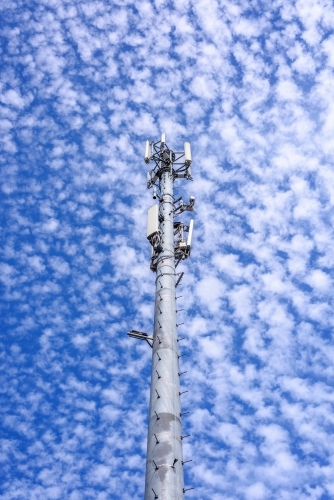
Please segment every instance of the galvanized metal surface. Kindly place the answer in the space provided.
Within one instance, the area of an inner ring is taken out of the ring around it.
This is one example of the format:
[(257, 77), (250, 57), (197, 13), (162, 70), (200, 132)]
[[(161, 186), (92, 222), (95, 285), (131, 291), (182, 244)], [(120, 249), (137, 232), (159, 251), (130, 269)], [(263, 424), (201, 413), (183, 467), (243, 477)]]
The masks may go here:
[(173, 216), (173, 178), (170, 172), (166, 171), (162, 174), (161, 182), (160, 215), (164, 216), (160, 226), (162, 251), (159, 255), (157, 265), (154, 328), (152, 358), (152, 366), (148, 438), (145, 489), (145, 500), (184, 500), (184, 491), (182, 444), (180, 395), (179, 366), (176, 317), (175, 282), (174, 239)]

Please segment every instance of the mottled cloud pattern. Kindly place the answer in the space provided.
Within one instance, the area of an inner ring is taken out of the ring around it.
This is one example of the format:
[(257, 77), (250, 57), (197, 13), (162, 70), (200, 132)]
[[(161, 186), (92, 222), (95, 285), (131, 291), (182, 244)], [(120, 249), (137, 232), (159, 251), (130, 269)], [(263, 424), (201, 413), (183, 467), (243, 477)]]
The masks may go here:
[(3, 0), (0, 5), (2, 34), (0, 94), (1, 190), (1, 399), (0, 498), (4, 500), (89, 499), (139, 500), (143, 498), (150, 364), (149, 347), (125, 336), (130, 328), (152, 332), (154, 276), (149, 269), (150, 247), (145, 238), (146, 210), (153, 202), (146, 188), (146, 167), (143, 162), (143, 142), (166, 132), (168, 146), (178, 150), (187, 139), (193, 148), (193, 183), (180, 182), (176, 193), (196, 196), (195, 241), (191, 259), (187, 262), (179, 299), (183, 358), (184, 412), (184, 434), (191, 434), (184, 447), (185, 471), (188, 498), (205, 500), (330, 499), (334, 497), (333, 341), (334, 153), (334, 10), (328, 0), (255, 1), (210, 0), (81, 2), (56, 0), (24, 1)]

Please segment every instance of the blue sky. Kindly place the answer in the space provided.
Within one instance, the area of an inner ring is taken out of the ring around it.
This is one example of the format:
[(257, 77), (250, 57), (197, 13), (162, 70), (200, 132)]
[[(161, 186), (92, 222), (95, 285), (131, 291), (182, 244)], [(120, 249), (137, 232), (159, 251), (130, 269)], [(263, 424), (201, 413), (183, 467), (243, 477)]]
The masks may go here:
[(333, 102), (334, 14), (332, 3), (325, 0), (276, 1), (210, 0), (81, 2), (56, 0), (22, 1), (3, 0), (0, 5), (1, 49), (0, 109), (1, 173), (1, 386), (0, 499), (138, 500), (143, 499), (150, 367), (150, 347), (125, 335), (132, 328), (152, 333), (154, 274), (149, 270), (150, 248), (145, 232), (147, 208), (152, 205), (152, 193), (147, 190), (144, 142), (166, 132), (168, 147), (178, 150), (188, 140), (193, 148), (193, 182), (178, 181), (177, 194), (196, 197), (194, 245), (190, 260), (180, 266), (185, 273), (180, 292), (179, 332), (183, 340), (182, 383), (187, 393), (183, 395), (184, 434), (192, 434), (184, 443), (185, 473), (188, 498), (207, 500), (322, 500), (334, 498), (333, 342), (334, 108)]

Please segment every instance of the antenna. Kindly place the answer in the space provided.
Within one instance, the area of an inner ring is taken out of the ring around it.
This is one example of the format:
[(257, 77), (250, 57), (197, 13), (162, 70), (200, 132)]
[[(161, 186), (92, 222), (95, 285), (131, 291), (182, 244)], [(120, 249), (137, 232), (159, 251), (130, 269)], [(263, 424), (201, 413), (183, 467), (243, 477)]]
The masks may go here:
[[(187, 205), (183, 202), (182, 197), (175, 201), (173, 194), (174, 181), (179, 178), (191, 180), (190, 167), (192, 160), (190, 142), (184, 142), (184, 151), (179, 152), (169, 149), (166, 142), (166, 135), (162, 132), (160, 141), (146, 141), (144, 159), (146, 163), (153, 166), (147, 175), (147, 188), (153, 188), (153, 197), (160, 203), (148, 208), (147, 237), (151, 245), (151, 270), (157, 274), (155, 297), (154, 328), (152, 338), (145, 333), (133, 330), (127, 334), (134, 338), (144, 340), (152, 347), (152, 367), (147, 448), (145, 491), (145, 500), (152, 500), (152, 491), (155, 498), (183, 500), (185, 491), (183, 473), (183, 456), (182, 441), (186, 437), (182, 435), (180, 395), (189, 391), (180, 391), (180, 375), (187, 372), (180, 372), (179, 360), (177, 324), (176, 288), (181, 282), (184, 272), (176, 273), (175, 270), (178, 264), (190, 256), (194, 223), (192, 219), (188, 225), (173, 219), (185, 211), (194, 211), (195, 198), (191, 196)], [(187, 240), (184, 233), (188, 233)]]
[(187, 245), (189, 248), (189, 253), (190, 255), (190, 250), (192, 242), (192, 238), (193, 232), (194, 221), (192, 220), (191, 219), (189, 226), (188, 232)]
[(145, 148), (145, 152), (144, 159), (145, 163), (147, 163), (148, 164), (150, 160), (151, 153), (150, 146), (150, 141), (146, 141)]
[(189, 142), (185, 142), (184, 144), (185, 156), (185, 162), (187, 166), (190, 166), (192, 161), (191, 150), (190, 144)]

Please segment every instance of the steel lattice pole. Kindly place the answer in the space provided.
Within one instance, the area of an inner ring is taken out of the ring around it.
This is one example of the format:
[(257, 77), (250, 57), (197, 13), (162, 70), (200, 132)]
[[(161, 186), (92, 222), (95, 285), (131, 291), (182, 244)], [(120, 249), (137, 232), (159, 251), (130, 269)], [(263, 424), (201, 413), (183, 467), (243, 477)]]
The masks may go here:
[(145, 489), (145, 500), (161, 499), (166, 500), (184, 500), (184, 490), (180, 397), (179, 364), (176, 317), (175, 279), (174, 238), (174, 218), (173, 177), (171, 171), (166, 170), (161, 174), (160, 183), (160, 226), (162, 250), (159, 254), (157, 262), (153, 346), (148, 436)]

